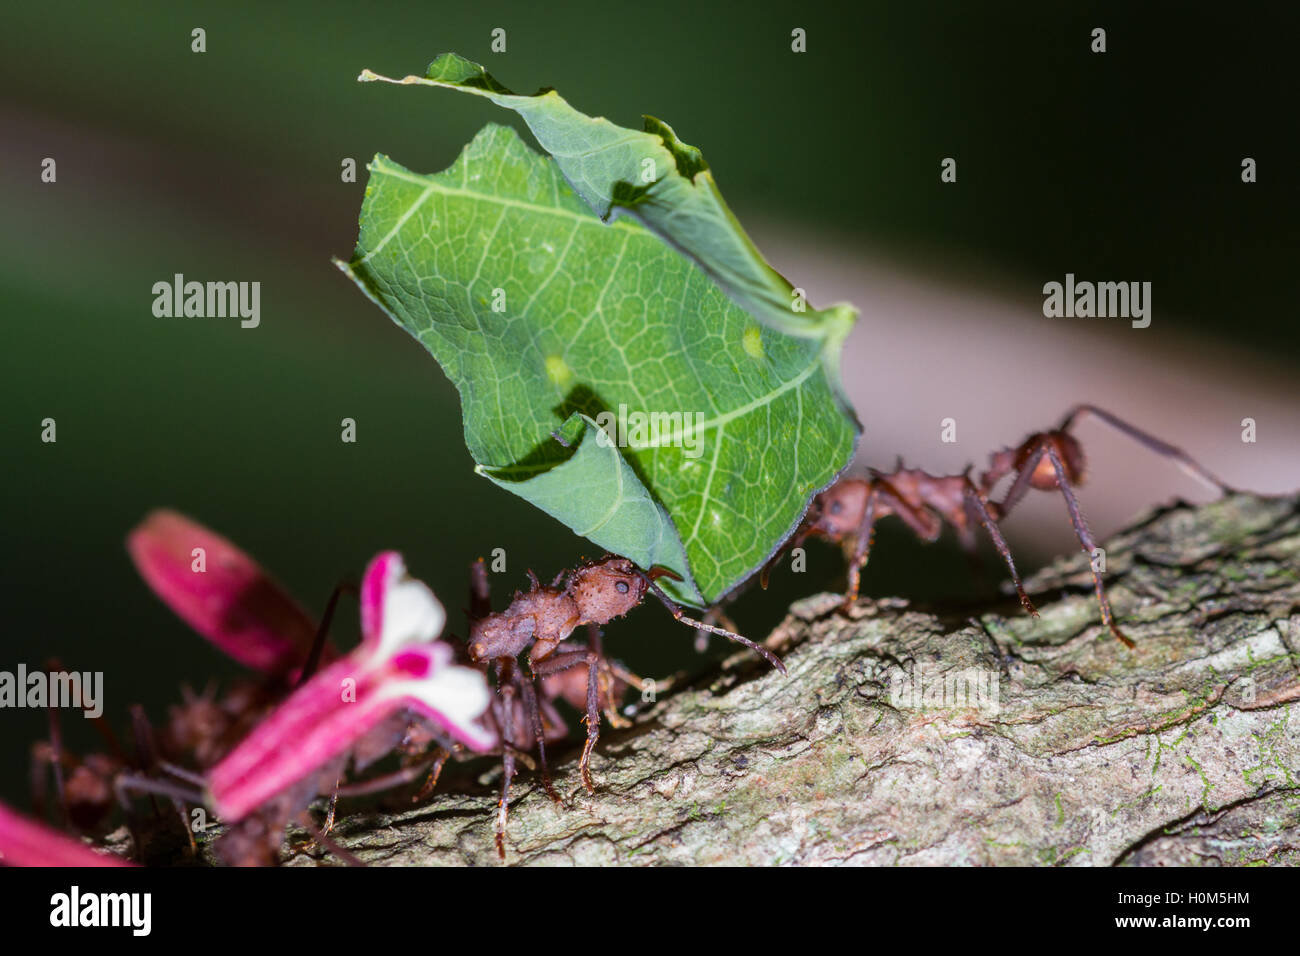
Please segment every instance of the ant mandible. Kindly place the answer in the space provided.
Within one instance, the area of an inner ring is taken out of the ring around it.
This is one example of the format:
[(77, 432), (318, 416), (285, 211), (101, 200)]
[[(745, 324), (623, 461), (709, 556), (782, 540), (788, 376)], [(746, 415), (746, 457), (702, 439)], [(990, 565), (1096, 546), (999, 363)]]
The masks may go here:
[[(1007, 566), (1021, 605), (1035, 618), (1039, 614), (1025, 591), (998, 524), (1022, 499), (1027, 490), (1060, 491), (1082, 550), (1091, 556), (1096, 547), (1073, 489), (1085, 483), (1085, 457), (1081, 444), (1070, 431), (1082, 416), (1092, 415), (1156, 453), (1175, 461), (1183, 471), (1225, 495), (1235, 491), (1184, 452), (1095, 405), (1081, 404), (1072, 408), (1054, 429), (1033, 434), (1015, 448), (1005, 448), (990, 454), (989, 468), (973, 480), (970, 465), (959, 475), (933, 476), (919, 469), (904, 468), (900, 459), (891, 474), (872, 469), (868, 478), (845, 478), (818, 496), (792, 540), (792, 548), (811, 536), (852, 544), (844, 608), (852, 606), (857, 600), (861, 569), (867, 564), (876, 520), (896, 514), (918, 537), (927, 542), (937, 541), (945, 521), (953, 527), (965, 551), (974, 553), (976, 524), (984, 528)], [(1115, 622), (1098, 567), (1092, 565), (1092, 574), (1102, 620), (1112, 634), (1131, 649), (1135, 646)], [(1001, 503), (991, 499), (992, 490), (1003, 478), (1015, 476)], [(761, 574), (765, 587), (773, 559)]]

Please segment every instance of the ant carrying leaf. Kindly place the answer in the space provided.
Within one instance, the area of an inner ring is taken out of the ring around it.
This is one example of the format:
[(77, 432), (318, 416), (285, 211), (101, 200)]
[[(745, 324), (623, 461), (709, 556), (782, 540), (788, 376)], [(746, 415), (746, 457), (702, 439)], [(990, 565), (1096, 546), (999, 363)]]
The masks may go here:
[[(609, 688), (617, 680), (640, 683), (634, 674), (616, 672), (599, 648), (599, 626), (621, 617), (642, 603), (647, 594), (657, 597), (680, 623), (724, 637), (758, 652), (783, 674), (786, 668), (771, 651), (736, 633), (689, 617), (655, 583), (658, 578), (675, 575), (659, 567), (644, 571), (625, 558), (610, 555), (558, 574), (549, 586), (543, 586), (529, 570), (530, 590), (515, 594), (507, 610), (486, 614), (486, 583), (481, 561), (476, 567), (477, 615), (472, 619), (468, 647), (470, 660), (483, 665), (495, 664), (499, 700), (493, 710), (503, 741), (517, 740), (517, 707), (520, 700), (533, 728), (532, 738), (540, 750), (544, 787), (558, 801), (545, 766), (545, 735), (535, 682), (521, 673), (517, 658), (527, 650), (527, 666), (533, 678), (551, 679), (578, 668), (586, 669), (585, 705), (586, 739), (578, 767), (587, 792), (595, 792), (590, 773), (591, 756), (599, 736), (601, 711), (614, 718)], [(497, 848), (504, 858), (504, 837), (511, 779), (515, 771), (515, 747), (507, 745), (503, 751), (504, 774), (498, 806)], [(591, 631), (591, 645), (583, 647), (567, 642), (574, 630), (585, 624)]]

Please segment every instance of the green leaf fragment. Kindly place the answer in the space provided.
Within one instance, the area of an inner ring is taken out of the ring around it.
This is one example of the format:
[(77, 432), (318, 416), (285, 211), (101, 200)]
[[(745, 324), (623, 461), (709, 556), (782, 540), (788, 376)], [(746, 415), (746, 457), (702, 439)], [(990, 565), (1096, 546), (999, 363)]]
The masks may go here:
[(593, 420), (577, 412), (558, 432), (577, 448), (570, 458), (558, 464), (529, 465), (494, 468), (480, 465), (476, 470), (497, 484), (521, 496), (589, 540), (617, 542), (620, 547), (604, 546), (647, 569), (657, 565), (671, 568), (686, 579), (681, 583), (671, 582), (682, 600), (699, 606), (704, 600), (687, 574), (689, 563), (679, 536), (665, 509), (654, 500), (614, 443), (606, 440), (606, 433)]
[[(485, 126), (446, 172), (420, 176), (380, 155), (371, 163), (356, 255), (341, 267), (390, 317), (427, 347), (461, 393), (466, 443), (482, 474), (535, 504), (590, 540), (643, 566), (664, 565), (685, 579), (681, 585), (663, 582), (674, 598), (697, 607), (712, 603), (756, 571), (799, 521), (812, 495), (832, 481), (852, 456), (858, 425), (840, 401), (836, 366), (850, 310), (784, 314), (801, 334), (737, 304), (742, 298), (721, 279), (721, 262), (743, 265), (744, 238), (709, 246), (723, 231), (706, 210), (727, 212), (697, 151), (680, 143), (662, 123), (621, 148), (606, 134), (619, 128), (575, 112), (553, 93), (516, 98), (473, 63), (444, 55), (430, 69), (436, 83), (526, 102), (518, 107), (545, 145), (562, 151), (553, 158), (538, 156), (509, 127)], [(671, 158), (666, 174), (643, 190), (618, 177), (645, 151)], [(614, 447), (601, 428), (623, 417), (622, 447)], [(689, 197), (701, 181), (716, 199), (701, 205)], [(637, 427), (638, 416), (658, 416), (654, 428)], [(636, 217), (608, 216), (631, 203)]]
[(621, 127), (602, 117), (591, 117), (576, 110), (553, 89), (526, 96), (510, 92), (480, 65), (451, 52), (432, 61), (424, 77), (408, 76), (397, 81), (365, 70), (359, 80), (440, 87), (482, 96), (519, 114), (583, 201), (604, 220), (624, 210), (633, 214), (641, 223), (694, 260), (742, 306), (761, 321), (791, 335), (835, 342), (834, 356), (857, 314), (851, 306), (839, 304), (820, 312), (807, 307), (788, 281), (766, 263), (723, 199), (701, 150), (680, 141), (669, 125), (647, 114), (642, 132)]

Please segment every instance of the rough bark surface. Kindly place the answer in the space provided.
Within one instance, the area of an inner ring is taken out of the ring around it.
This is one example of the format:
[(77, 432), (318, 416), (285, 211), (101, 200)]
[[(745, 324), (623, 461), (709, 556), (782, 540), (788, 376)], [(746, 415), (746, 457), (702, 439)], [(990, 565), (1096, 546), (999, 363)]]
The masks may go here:
[[(1239, 495), (1196, 509), (1180, 506), (1154, 513), (1106, 544), (1108, 590), (1120, 622), (1138, 647), (1128, 651), (1101, 626), (1084, 555), (1060, 561), (1028, 582), (1042, 619), (1028, 619), (1013, 601), (974, 616), (921, 612), (900, 601), (863, 601), (847, 616), (831, 594), (800, 601), (768, 640), (790, 668), (786, 678), (742, 653), (712, 674), (645, 704), (631, 729), (603, 732), (593, 764), (597, 793), (583, 790), (572, 754), (554, 768), (562, 806), (551, 801), (528, 772), (520, 773), (509, 815), (508, 864), (1044, 864), (1048, 865), (1287, 864), (1300, 858), (1300, 553), (1300, 499)], [(425, 804), (394, 815), (348, 809), (332, 837), (370, 864), (494, 864), (495, 780), (486, 777), (474, 793), (444, 792)]]

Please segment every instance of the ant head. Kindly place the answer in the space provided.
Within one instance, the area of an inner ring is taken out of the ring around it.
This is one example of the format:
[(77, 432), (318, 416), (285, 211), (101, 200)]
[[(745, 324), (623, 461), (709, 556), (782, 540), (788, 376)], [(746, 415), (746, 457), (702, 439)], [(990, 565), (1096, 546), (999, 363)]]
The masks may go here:
[[(1017, 456), (1017, 467), (1023, 467), (1040, 443), (1046, 444), (1053, 450), (1060, 461), (1068, 481), (1073, 485), (1081, 485), (1084, 480), (1086, 459), (1080, 443), (1067, 431), (1033, 434), (1021, 447)], [(1028, 484), (1035, 489), (1048, 491), (1055, 490), (1059, 485), (1055, 468), (1049, 456), (1043, 453), (1034, 468)]]
[(815, 532), (833, 539), (855, 534), (862, 520), (869, 486), (869, 481), (849, 479), (839, 482), (819, 495), (814, 502), (815, 513), (810, 510), (810, 522)]
[(1055, 446), (1059, 458), (1060, 458), (1068, 479), (1074, 485), (1084, 484), (1086, 468), (1086, 458), (1080, 443), (1074, 436), (1067, 432), (1063, 431), (1056, 433), (1056, 441)]
[(615, 556), (608, 556), (578, 568), (573, 574), (569, 584), (569, 592), (577, 604), (583, 622), (602, 624), (623, 615), (641, 603), (654, 578), (665, 573), (656, 568), (648, 574), (642, 571), (630, 560)]

